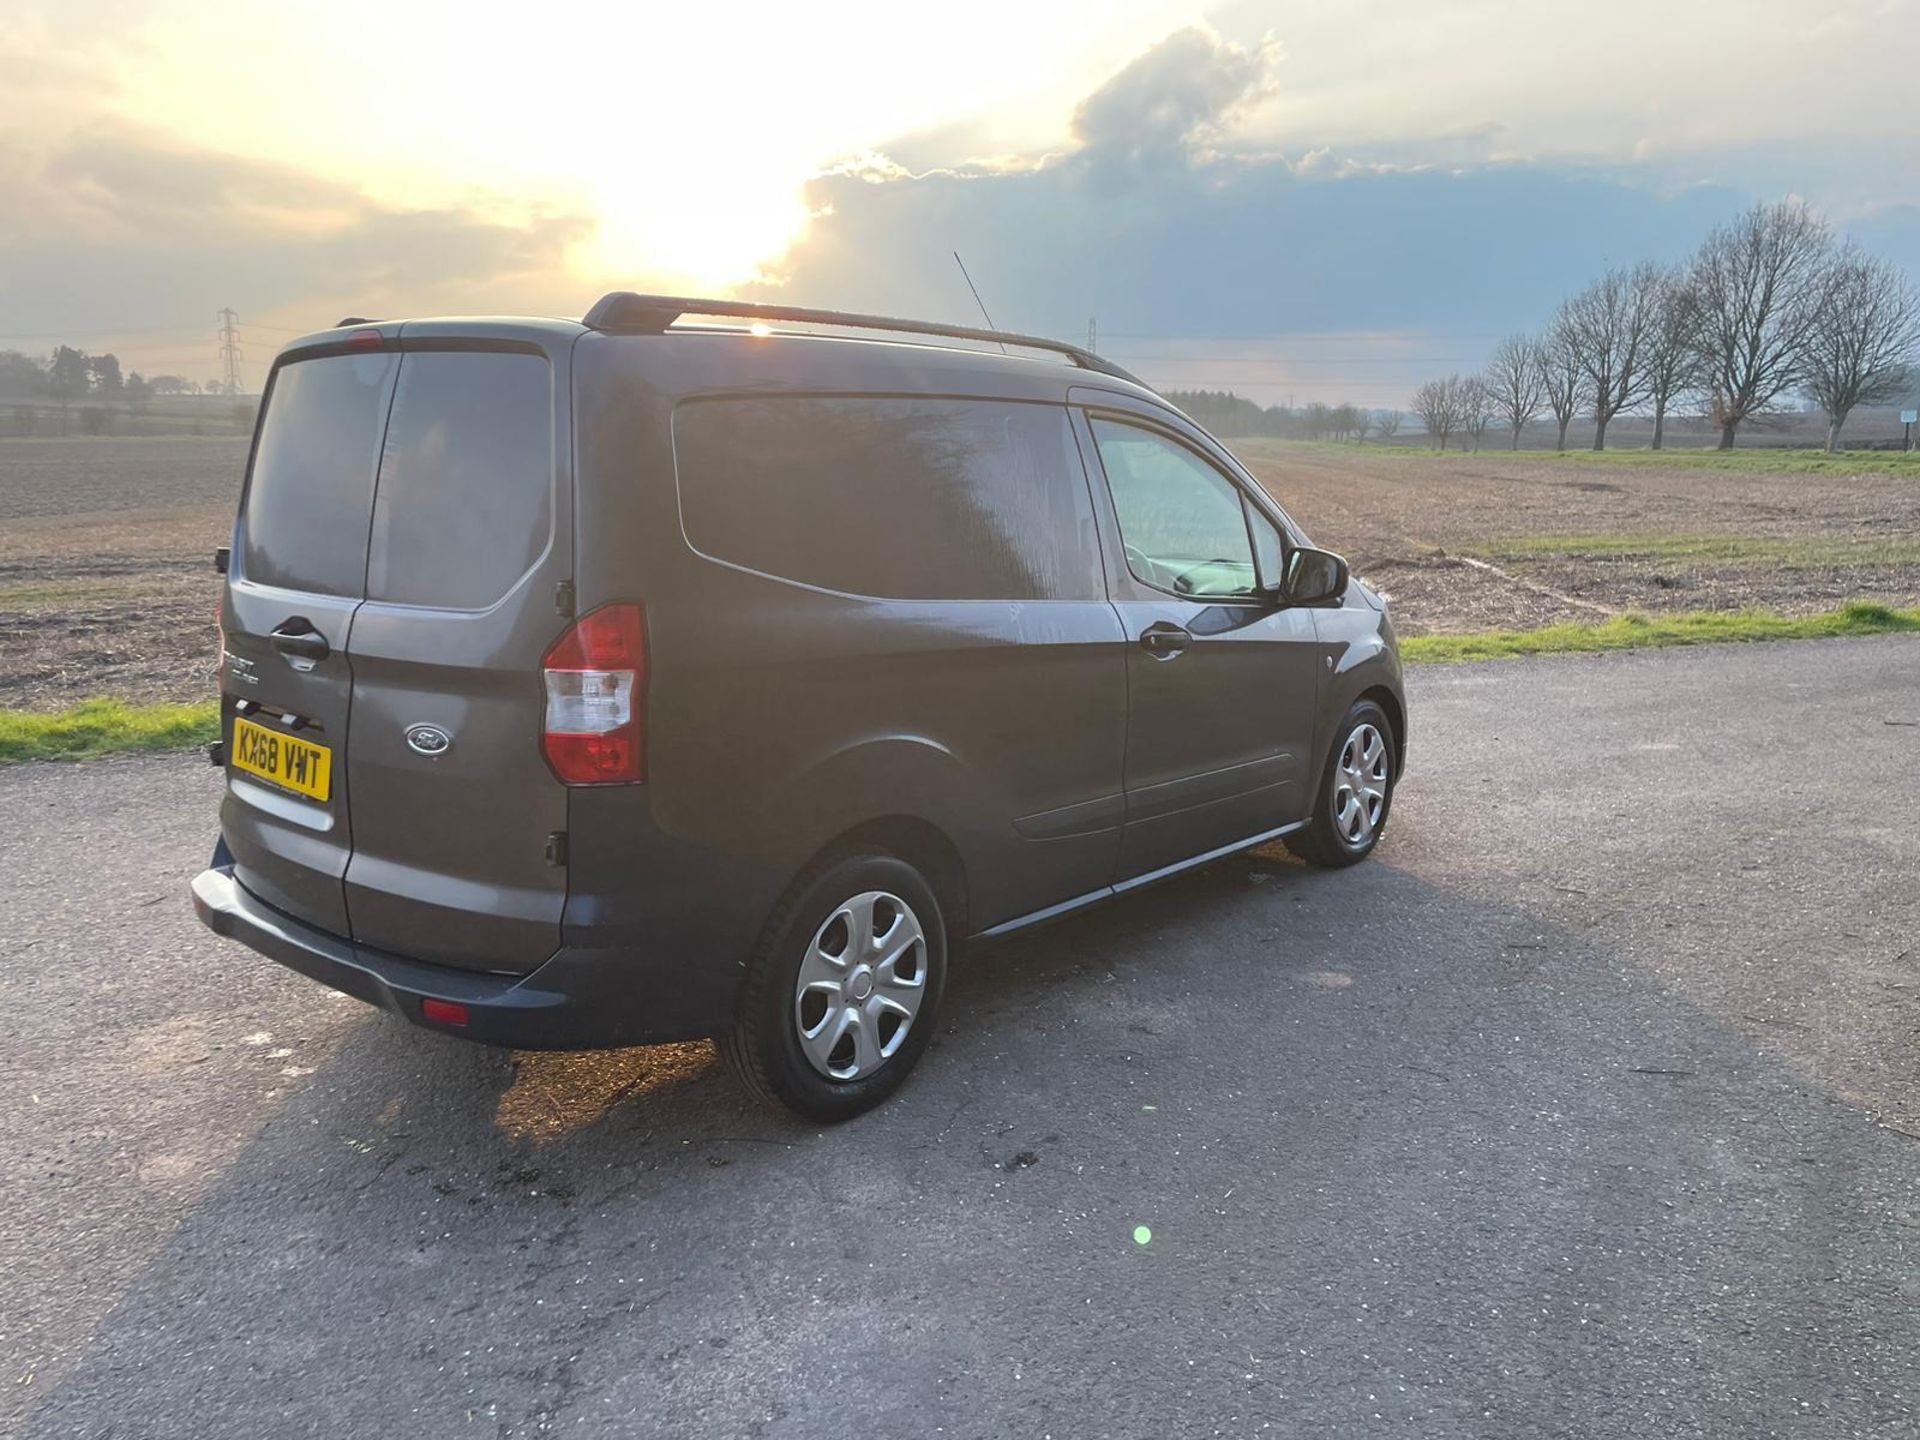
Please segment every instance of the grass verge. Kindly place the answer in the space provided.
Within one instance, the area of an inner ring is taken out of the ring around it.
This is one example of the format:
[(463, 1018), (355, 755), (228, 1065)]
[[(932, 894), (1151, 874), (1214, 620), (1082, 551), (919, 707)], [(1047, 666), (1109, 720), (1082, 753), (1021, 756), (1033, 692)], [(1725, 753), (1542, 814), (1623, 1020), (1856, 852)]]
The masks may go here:
[(1597, 624), (1562, 623), (1533, 630), (1402, 638), (1402, 658), (1409, 663), (1448, 663), (1560, 653), (1578, 653), (1716, 643), (1870, 635), (1920, 631), (1920, 609), (1903, 609), (1855, 601), (1833, 612), (1795, 618), (1760, 608), (1735, 612), (1684, 612), (1654, 616), (1631, 614)]
[(1457, 442), (1445, 451), (1401, 440), (1356, 442), (1291, 440), (1274, 437), (1223, 437), (1228, 448), (1275, 460), (1300, 451), (1414, 462), (1469, 459), (1496, 465), (1561, 463), (1580, 467), (1680, 469), (1778, 474), (1883, 475), (1920, 478), (1920, 451), (1841, 451), (1830, 455), (1822, 449), (1758, 445), (1726, 451), (1692, 445), (1655, 451), (1643, 446), (1594, 451), (1576, 446), (1563, 451), (1546, 448), (1507, 449), (1503, 435), (1496, 441), (1490, 437), (1480, 450), (1469, 450)]
[(1827, 569), (1841, 567), (1901, 566), (1920, 564), (1920, 543), (1881, 536), (1813, 535), (1790, 537), (1762, 537), (1720, 534), (1613, 534), (1530, 535), (1491, 540), (1472, 546), (1469, 552), (1493, 560), (1545, 558), (1592, 559), (1631, 562), (1675, 561), (1704, 566), (1770, 565), (1789, 569)]
[(0, 711), (0, 764), (33, 760), (69, 760), (122, 751), (174, 749), (211, 742), (219, 737), (219, 710), (217, 702), (133, 706), (116, 699), (91, 699), (69, 709), (52, 713)]

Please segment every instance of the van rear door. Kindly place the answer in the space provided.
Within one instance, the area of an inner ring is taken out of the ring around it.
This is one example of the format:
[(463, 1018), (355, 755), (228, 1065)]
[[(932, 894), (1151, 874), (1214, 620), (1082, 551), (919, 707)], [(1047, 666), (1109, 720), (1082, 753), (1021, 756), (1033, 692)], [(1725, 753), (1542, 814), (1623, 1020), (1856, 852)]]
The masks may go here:
[(563, 853), (568, 794), (543, 759), (543, 654), (569, 623), (562, 612), (573, 563), (567, 347), (503, 343), (472, 335), (418, 336), (411, 325), (405, 334), (373, 497), (364, 600), (354, 618), (350, 644), (354, 712), (343, 765), (354, 797), (352, 851), (345, 873), (345, 902), (356, 942), (436, 963), (500, 972), (529, 971), (557, 950), (567, 885)]
[(364, 584), (368, 529), (385, 418), (401, 357), (387, 349), (350, 350), (335, 345), (280, 362), (270, 377), (236, 530), (221, 614), (223, 729), (229, 768), (221, 825), (241, 883), (266, 902), (305, 922), (342, 936), (350, 932), (342, 885), (352, 846), (346, 757), (352, 682), (348, 635)]

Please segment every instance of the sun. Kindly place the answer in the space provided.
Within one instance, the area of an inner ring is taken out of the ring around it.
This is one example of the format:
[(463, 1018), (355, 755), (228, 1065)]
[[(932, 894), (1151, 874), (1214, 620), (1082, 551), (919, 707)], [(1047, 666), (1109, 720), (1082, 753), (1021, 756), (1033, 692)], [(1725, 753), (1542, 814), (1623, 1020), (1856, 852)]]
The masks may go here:
[(678, 285), (710, 293), (728, 291), (750, 282), (800, 236), (809, 218), (801, 187), (791, 166), (774, 173), (757, 174), (669, 160), (649, 166), (646, 174), (602, 181), (595, 186), (594, 207), (599, 223), (598, 235), (579, 259), (581, 268), (614, 276), (670, 278)]

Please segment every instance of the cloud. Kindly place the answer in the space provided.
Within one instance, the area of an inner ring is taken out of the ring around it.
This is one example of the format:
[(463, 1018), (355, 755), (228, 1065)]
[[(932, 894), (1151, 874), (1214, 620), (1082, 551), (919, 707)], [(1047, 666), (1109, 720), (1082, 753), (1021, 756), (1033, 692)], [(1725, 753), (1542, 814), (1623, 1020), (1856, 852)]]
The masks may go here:
[(229, 304), (249, 318), (288, 317), (294, 325), (330, 322), (338, 313), (474, 313), (491, 309), (578, 308), (578, 283), (568, 276), (569, 253), (593, 228), (581, 215), (516, 212), (486, 203), (412, 210), (379, 203), (352, 187), (287, 165), (182, 146), (129, 126), (105, 125), (82, 129), (37, 150), (20, 143), (0, 148), (0, 331), (15, 333), (137, 331), (187, 319), (196, 323)]
[(1078, 105), (1070, 129), (1085, 159), (1095, 164), (1134, 167), (1182, 164), (1240, 115), (1273, 93), (1278, 46), (1268, 40), (1249, 50), (1194, 26), (1173, 33), (1137, 57)]
[(1269, 162), (1200, 165), (1136, 176), (1117, 190), (1072, 161), (1022, 173), (989, 176), (943, 173), (877, 183), (840, 176), (821, 178), (811, 191), (818, 218), (776, 269), (792, 302), (964, 319), (973, 308), (948, 252), (962, 251), (997, 320), (1012, 328), (1067, 335), (1083, 333), (1089, 315), (1114, 334), (1233, 337), (1350, 329), (1417, 329), (1489, 335), (1542, 320), (1558, 297), (1609, 263), (1635, 258), (1678, 258), (1745, 197), (1727, 190), (1696, 186), (1665, 195), (1576, 167), (1407, 168)]

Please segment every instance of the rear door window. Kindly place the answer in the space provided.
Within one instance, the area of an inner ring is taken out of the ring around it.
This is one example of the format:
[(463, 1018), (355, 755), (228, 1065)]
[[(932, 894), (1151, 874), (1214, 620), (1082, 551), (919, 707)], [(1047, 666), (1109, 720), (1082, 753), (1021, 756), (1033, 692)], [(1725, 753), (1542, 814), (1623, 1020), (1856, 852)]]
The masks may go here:
[(249, 479), (240, 539), (242, 574), (255, 582), (299, 591), (354, 597), (361, 595), (366, 567), (369, 519), (386, 410), (399, 357), (389, 353), (333, 355), (287, 363), (275, 371)]
[(1044, 404), (907, 397), (782, 397), (692, 401), (675, 411), (674, 438), (683, 524), (691, 546), (708, 557), (767, 575), (846, 593), (895, 599), (1104, 599), (1104, 582), (1085, 471), (1065, 407)]
[(368, 600), (473, 611), (496, 603), (534, 565), (550, 541), (554, 473), (551, 378), (546, 358), (535, 354), (491, 351), (408, 352), (401, 366), (378, 473), (366, 567)]

